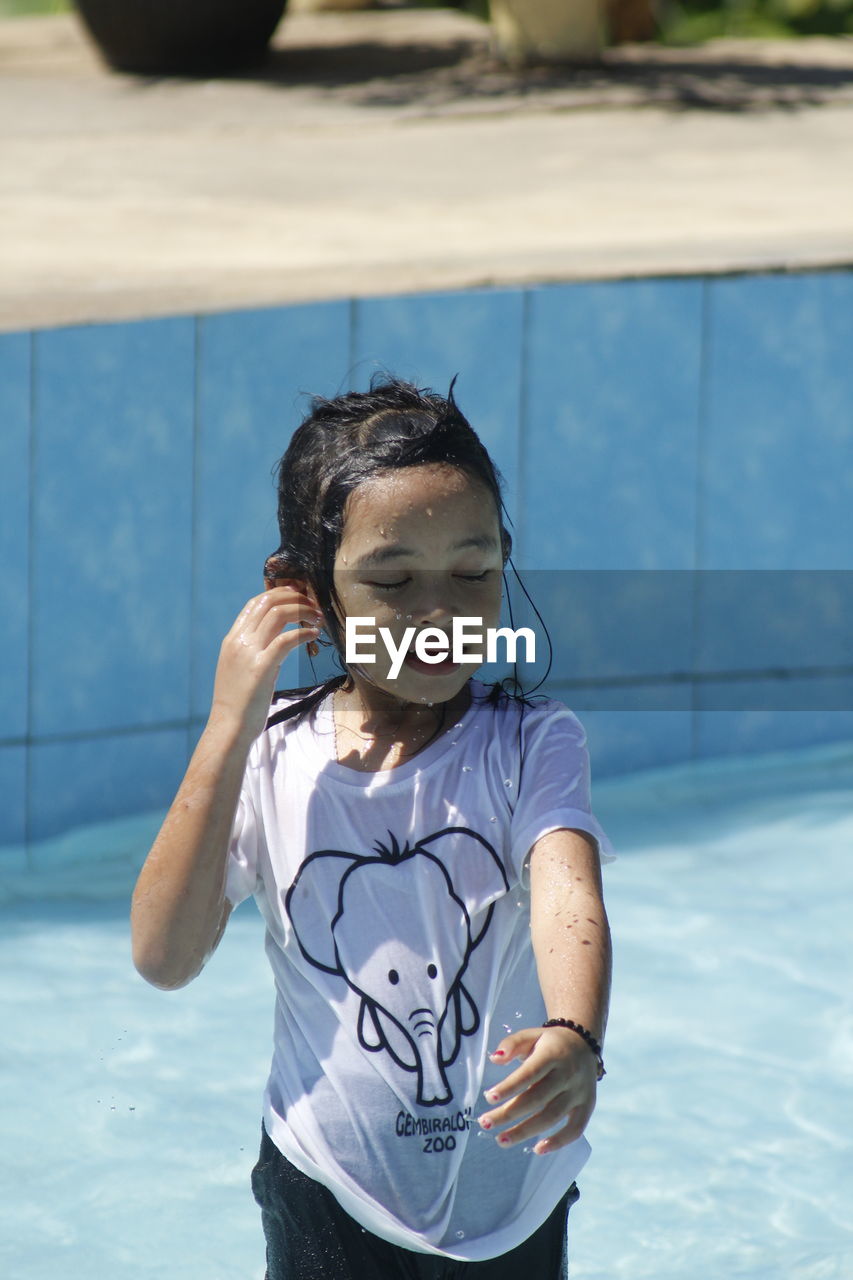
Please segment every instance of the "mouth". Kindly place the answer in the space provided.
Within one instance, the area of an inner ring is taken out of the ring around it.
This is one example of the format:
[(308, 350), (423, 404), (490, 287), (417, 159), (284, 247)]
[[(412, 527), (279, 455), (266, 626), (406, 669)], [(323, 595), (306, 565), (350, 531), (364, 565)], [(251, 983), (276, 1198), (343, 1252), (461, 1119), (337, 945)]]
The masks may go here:
[(419, 673), (438, 675), (452, 674), (460, 669), (461, 664), (453, 662), (449, 657), (439, 662), (428, 663), (421, 660), (414, 652), (409, 652), (404, 659), (404, 665)]

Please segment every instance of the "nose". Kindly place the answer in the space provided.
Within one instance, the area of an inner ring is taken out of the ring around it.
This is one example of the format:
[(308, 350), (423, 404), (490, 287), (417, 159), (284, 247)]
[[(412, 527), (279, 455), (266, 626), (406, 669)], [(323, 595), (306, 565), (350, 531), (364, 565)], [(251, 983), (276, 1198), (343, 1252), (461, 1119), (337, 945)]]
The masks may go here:
[(420, 627), (436, 627), (449, 630), (454, 614), (448, 599), (448, 587), (442, 576), (424, 573), (418, 584), (418, 592), (413, 611), (413, 621)]

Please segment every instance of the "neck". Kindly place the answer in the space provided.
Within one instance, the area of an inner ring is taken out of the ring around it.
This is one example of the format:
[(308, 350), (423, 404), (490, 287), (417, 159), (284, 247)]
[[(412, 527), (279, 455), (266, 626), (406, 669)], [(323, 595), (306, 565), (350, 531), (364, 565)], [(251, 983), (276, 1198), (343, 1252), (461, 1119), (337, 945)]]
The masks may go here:
[(355, 676), (336, 692), (335, 705), (338, 716), (359, 733), (373, 737), (394, 740), (407, 739), (413, 732), (422, 735), (425, 730), (432, 734), (442, 725), (464, 713), (470, 702), (470, 693), (467, 685), (447, 702), (432, 704), (402, 700)]

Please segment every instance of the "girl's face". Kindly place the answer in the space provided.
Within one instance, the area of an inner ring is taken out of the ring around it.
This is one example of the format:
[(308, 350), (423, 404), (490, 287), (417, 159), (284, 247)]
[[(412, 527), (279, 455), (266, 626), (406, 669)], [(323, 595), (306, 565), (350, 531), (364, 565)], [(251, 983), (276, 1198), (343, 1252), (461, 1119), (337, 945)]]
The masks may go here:
[(493, 496), (483, 484), (451, 465), (432, 464), (390, 471), (363, 483), (350, 494), (346, 507), (343, 535), (335, 560), (334, 583), (343, 610), (342, 627), (347, 616), (376, 620), (360, 632), (371, 639), (363, 651), (375, 653), (375, 662), (348, 665), (358, 684), (363, 679), (402, 700), (435, 703), (447, 702), (461, 690), (480, 662), (427, 664), (415, 657), (413, 636), (398, 675), (392, 676), (392, 658), (377, 629), (387, 627), (398, 650), (407, 629), (439, 628), (451, 643), (454, 617), (478, 618), (478, 626), (466, 627), (466, 633), (483, 638), (465, 644), (469, 652), (485, 654), (485, 629), (497, 626), (500, 615), (502, 556), (498, 517)]

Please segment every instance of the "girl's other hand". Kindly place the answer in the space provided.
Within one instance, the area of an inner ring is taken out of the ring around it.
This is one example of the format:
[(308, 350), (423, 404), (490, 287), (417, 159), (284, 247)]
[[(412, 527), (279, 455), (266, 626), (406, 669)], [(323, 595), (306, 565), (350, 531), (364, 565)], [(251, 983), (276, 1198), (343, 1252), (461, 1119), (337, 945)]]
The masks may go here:
[[(215, 678), (211, 718), (225, 722), (246, 742), (252, 742), (263, 731), (281, 662), (299, 645), (314, 640), (323, 625), (315, 600), (297, 582), (286, 585), (277, 586), (248, 601), (222, 643)], [(283, 630), (289, 624), (296, 624), (295, 629)]]
[(479, 1117), (480, 1126), (488, 1131), (509, 1124), (497, 1137), (499, 1145), (508, 1147), (534, 1138), (565, 1120), (564, 1126), (532, 1147), (535, 1154), (545, 1154), (558, 1150), (582, 1135), (595, 1107), (598, 1069), (596, 1058), (582, 1039), (568, 1028), (540, 1028), (522, 1029), (505, 1037), (490, 1056), (493, 1063), (502, 1064), (521, 1058), (523, 1064), (485, 1095), (492, 1109)]

